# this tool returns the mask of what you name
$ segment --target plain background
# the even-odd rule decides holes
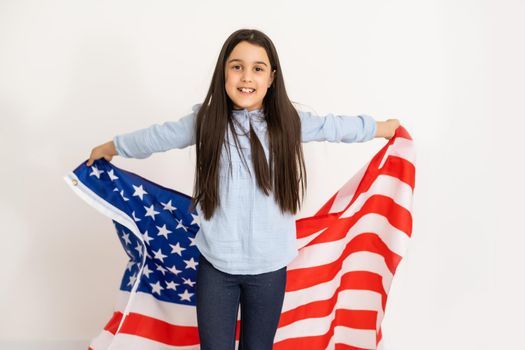
[[[289,97],[316,113],[368,114],[380,120],[397,117],[413,136],[417,152],[417,172],[414,205],[414,226],[411,244],[392,284],[383,325],[384,344],[387,350],[518,348],[523,327],[524,294],[523,163],[525,52],[523,43],[525,3],[521,1],[261,1],[0,1],[0,118],[2,253],[0,257],[0,349],[84,349],[110,318],[126,260],[111,221],[88,206],[68,188],[62,177],[88,158],[91,149],[116,135],[181,117],[205,97],[221,45],[230,33],[241,28],[257,28],[270,36],[278,50]],[[387,142],[383,138],[360,144],[304,143],[309,179],[308,197],[299,217],[310,216]],[[157,154],[141,161],[114,157],[114,164],[165,186],[190,194],[194,172],[194,146]]]

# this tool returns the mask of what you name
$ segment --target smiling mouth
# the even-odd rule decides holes
[[[237,90],[241,92],[243,94],[247,94],[245,95],[252,94],[256,91],[255,89],[245,88],[238,88]]]

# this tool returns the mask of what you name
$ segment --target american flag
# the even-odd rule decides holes
[[[385,312],[388,294],[395,272],[406,251],[412,231],[412,202],[415,185],[415,150],[410,134],[401,126],[381,150],[350,179],[312,216],[296,220],[299,255],[288,265],[285,297],[273,349],[280,350],[305,349],[309,350],[330,349],[383,349],[381,325]],[[88,168],[84,162],[64,178],[73,190],[90,205],[111,219],[129,260],[122,279],[113,315],[100,334],[92,339],[89,349],[96,350],[136,349],[141,350],[174,349],[181,350],[199,349],[195,296],[196,275],[200,254],[194,242],[199,225],[197,212],[190,211],[191,197],[175,190],[161,186],[101,159]],[[237,323],[237,345],[239,340],[240,312]]]

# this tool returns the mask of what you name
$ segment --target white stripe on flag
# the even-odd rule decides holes
[[[318,243],[303,247],[300,253],[288,266],[288,271],[296,269],[319,266],[331,263],[339,259],[347,245],[353,238],[365,232],[370,232],[370,226],[375,228],[383,226],[379,232],[372,232],[378,235],[388,248],[396,254],[401,255],[406,251],[410,237],[405,233],[392,226],[384,216],[375,214],[368,214],[361,217],[352,227],[343,239],[337,241]]]
[[[170,346],[150,339],[127,334],[120,333],[114,337],[111,344],[107,350],[200,350],[200,345],[184,346]],[[98,348],[93,350],[99,350]]]
[[[135,295],[134,299],[130,307],[129,312],[137,313],[167,322],[171,324],[175,324],[179,326],[197,326],[196,310],[195,306],[190,305],[186,305],[162,301],[156,298],[150,294],[139,291]],[[119,291],[121,301],[118,305],[118,311],[124,311],[121,307],[125,305],[125,299],[129,297],[130,293],[125,291]]]
[[[344,260],[341,268],[332,280],[322,283],[317,284],[311,287],[295,291],[286,292],[283,304],[282,312],[294,309],[302,305],[321,300],[326,300],[332,297],[340,286],[342,276],[348,272],[365,270],[382,276],[382,281],[385,292],[389,289],[393,276],[385,264],[383,257],[377,254],[369,252],[359,252],[351,255]],[[380,303],[377,309],[376,303],[371,303],[369,298],[361,299],[364,296],[369,294],[363,294],[358,290],[354,290],[356,298],[355,308],[359,307],[366,310],[378,310],[382,308]],[[378,293],[367,291],[373,294],[373,301]]]

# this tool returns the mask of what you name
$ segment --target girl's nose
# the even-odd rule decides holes
[[[248,74],[250,73],[244,73],[241,79],[243,82],[250,81],[251,81],[251,75]]]

